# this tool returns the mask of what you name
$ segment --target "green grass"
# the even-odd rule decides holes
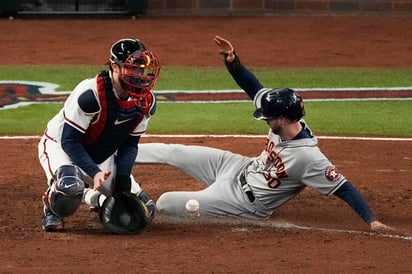
[[[305,106],[307,113],[305,119],[316,134],[329,135],[374,136],[389,136],[412,137],[411,101],[406,100],[398,101],[354,101],[306,102]],[[152,118],[148,132],[152,134],[192,134],[196,133],[203,134],[266,134],[268,129],[266,123],[262,121],[255,121],[252,116],[253,108],[252,103],[224,103],[220,104],[212,103],[203,104],[183,103],[159,103],[156,114]],[[0,134],[41,134],[44,130],[48,121],[60,108],[63,104],[48,104],[44,105],[32,105],[15,109],[4,110],[0,111]]]
[[[322,87],[326,88],[347,87],[391,87],[412,86],[412,69],[373,69],[339,68],[327,68],[279,69],[273,69],[251,68],[253,72],[264,86],[269,87],[311,88]],[[238,89],[238,87],[231,77],[227,72],[225,68],[192,68],[189,72],[187,68],[163,68],[156,89],[163,90],[177,89],[182,90],[227,89]]]
[[[307,113],[306,119],[312,128],[317,133],[330,135],[371,136],[393,136],[412,137],[412,119],[410,118],[412,114],[412,101],[405,100],[387,101],[383,100],[381,101],[343,101],[321,102],[307,102],[305,105]]]
[[[271,87],[307,88],[322,87],[329,88],[340,87],[391,87],[412,86],[412,69],[375,69],[353,68],[304,68],[298,69],[250,68],[264,86]],[[0,66],[0,80],[18,80],[35,81],[55,83],[60,85],[59,91],[66,91],[70,90],[80,81],[88,77],[92,77],[102,70],[106,68],[105,66],[92,66],[80,65],[62,66],[40,65],[26,65],[22,66]],[[161,73],[155,89],[158,90],[197,90],[220,89],[239,89],[227,72],[224,67],[214,68],[204,68],[166,67],[162,67]]]
[[[58,91],[68,91],[74,88],[76,84],[85,78],[92,77],[100,71],[105,69],[105,66],[87,66],[83,65],[71,66],[32,65],[31,65],[22,65],[18,66],[0,66],[0,80],[14,80],[35,81],[52,83],[60,85]]]
[[[316,134],[362,136],[366,135],[383,136],[399,136],[412,137],[411,101],[337,101],[323,102],[306,102],[305,106],[307,114],[305,119]],[[184,104],[162,103],[158,107],[158,111],[151,121],[149,133],[200,133],[209,134],[213,133],[224,134],[266,134],[268,129],[265,121],[257,121],[252,118],[253,108],[251,103],[194,104]]]
[[[375,136],[389,136],[412,137],[412,100],[377,101],[350,101],[306,102],[305,106],[307,113],[306,120],[316,134],[332,135]],[[203,104],[183,103],[159,103],[156,115],[152,119],[147,133],[159,133],[246,134],[266,134],[267,128],[265,122],[252,120],[253,107],[250,101],[243,103],[207,103]],[[316,87],[389,87],[412,86],[412,69],[355,69],[351,68],[315,69],[278,69],[261,68],[252,70],[264,86],[271,87],[311,88]],[[180,90],[239,89],[224,68],[193,68],[163,67],[155,90]],[[102,66],[31,66],[0,66],[0,80],[18,80],[48,82],[60,85],[59,91],[70,91],[77,83],[85,78],[93,76],[106,67]],[[42,134],[48,121],[61,108],[62,104],[37,104],[13,109],[0,110],[0,135],[19,134]]]
[[[35,104],[28,106],[5,110],[0,110],[0,135],[8,135],[15,134],[19,135],[32,134],[41,134],[45,130],[48,120],[52,118],[55,113],[62,107],[62,104]]]

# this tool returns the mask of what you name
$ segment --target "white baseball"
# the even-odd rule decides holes
[[[193,213],[197,212],[199,209],[199,202],[197,200],[193,199],[189,199],[186,203],[185,207],[188,212]]]
[[[123,224],[128,225],[130,223],[131,219],[130,215],[126,213],[121,213],[119,217],[120,220]]]

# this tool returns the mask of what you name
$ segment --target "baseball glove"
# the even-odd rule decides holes
[[[135,234],[139,233],[149,224],[151,219],[149,211],[145,203],[140,200],[135,194],[126,191],[124,192],[120,192],[106,198],[99,212],[99,218],[104,228],[110,232],[120,234]]]

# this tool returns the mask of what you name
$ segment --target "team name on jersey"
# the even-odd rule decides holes
[[[266,141],[264,149],[268,154],[267,155],[266,163],[268,164],[270,163],[275,167],[276,171],[275,170],[276,177],[272,176],[271,172],[266,172],[263,174],[265,178],[267,181],[269,187],[273,188],[277,187],[280,183],[279,179],[283,178],[288,177],[287,173],[286,172],[285,165],[281,158],[280,157],[275,151],[275,144],[271,139],[267,138]]]

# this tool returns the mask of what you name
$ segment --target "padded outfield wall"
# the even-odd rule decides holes
[[[306,14],[310,13],[323,14],[377,14],[412,15],[412,0],[97,0],[2,0],[0,3],[0,14],[8,16],[11,15],[63,15],[128,15],[132,14],[137,15],[161,16],[174,15],[262,15],[285,14]]]
[[[216,14],[231,14],[236,15],[249,14],[288,14],[295,13],[299,14],[304,13],[317,13],[334,14],[338,13],[348,14],[346,13],[361,14],[378,14],[383,13],[412,15],[412,0],[149,0],[148,13],[153,15],[168,14],[182,14],[199,15],[203,14],[207,15]]]

